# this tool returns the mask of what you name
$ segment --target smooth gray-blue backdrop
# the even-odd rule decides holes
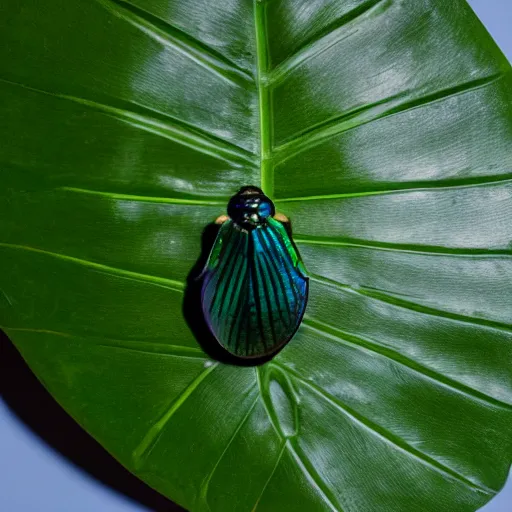
[[[14,416],[0,398],[0,511],[5,512],[145,512],[149,510],[110,489],[94,479],[58,454],[33,434]],[[511,62],[512,60],[512,0],[468,0]],[[512,512],[512,476],[504,491],[481,511],[483,512]]]

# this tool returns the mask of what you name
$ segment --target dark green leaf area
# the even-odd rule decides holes
[[[464,0],[46,0],[3,0],[0,23],[0,323],[38,377],[62,406],[127,468],[162,493],[193,512],[324,512],[474,512],[490,500],[504,484],[512,459],[512,87],[510,66]],[[294,239],[310,277],[310,297],[304,320],[295,337],[277,357],[257,368],[219,363],[203,351],[183,313],[187,280],[201,253],[203,229],[226,210],[228,198],[244,185],[258,185],[292,221]]]

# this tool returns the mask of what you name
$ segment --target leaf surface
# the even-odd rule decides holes
[[[512,70],[465,1],[417,0],[92,0],[4,1],[0,21],[0,170],[3,185],[0,191],[0,324],[43,383],[70,414],[124,465],[162,493],[191,511],[212,511],[471,512],[488,502],[503,485],[510,467],[512,446]],[[274,360],[258,368],[232,366],[211,360],[200,348],[182,314],[186,278],[201,252],[201,230],[224,210],[228,199],[240,186],[259,183],[293,222],[294,236],[311,277],[310,300],[303,325],[291,343]]]

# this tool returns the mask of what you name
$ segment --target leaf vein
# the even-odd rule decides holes
[[[475,325],[496,330],[500,332],[512,333],[512,325],[486,319],[467,316],[430,307],[402,299],[388,293],[361,286],[356,289],[349,285],[340,283],[328,278],[310,273],[310,279],[319,283],[337,288],[349,293],[352,293],[363,296],[402,308],[425,314],[431,316],[441,317],[468,325]]]
[[[512,250],[504,249],[459,248],[411,244],[404,244],[376,241],[372,241],[353,239],[346,239],[298,235],[294,237],[294,243],[309,245],[316,245],[343,248],[359,248],[392,252],[418,254],[433,256],[476,258],[489,257],[506,258],[512,255]]]
[[[155,354],[182,358],[187,358],[207,360],[207,357],[204,352],[196,348],[162,343],[157,343],[142,341],[118,341],[120,342],[105,344],[97,344],[101,347],[146,354]]]
[[[491,406],[512,411],[512,404],[507,403],[455,380],[421,364],[414,360],[392,349],[386,347],[376,341],[360,336],[348,332],[312,318],[307,318],[303,320],[303,324],[308,328],[339,343],[353,347],[364,351],[368,350],[385,358],[410,369],[415,372],[432,381],[436,384],[462,395],[467,398],[482,402],[487,406]]]
[[[148,431],[137,447],[133,450],[133,459],[136,469],[140,468],[144,461],[143,459],[148,455],[157,442],[164,428],[168,424],[172,417],[204,380],[220,363],[214,363],[209,367],[198,375],[172,403],[170,407],[164,414]]]
[[[274,166],[271,158],[272,148],[273,112],[271,92],[265,79],[268,67],[268,38],[266,25],[267,21],[267,15],[266,4],[258,0],[254,0],[255,33],[257,64],[257,83],[259,110],[260,132],[260,161],[261,187],[267,196],[272,199],[274,192]]]
[[[206,354],[198,348],[161,343],[149,341],[133,340],[122,340],[88,335],[90,336],[78,334],[39,328],[4,327],[0,326],[0,330],[7,332],[23,332],[47,334],[73,339],[84,340],[99,347],[118,349],[148,354],[152,354],[173,356],[183,358],[191,358],[207,360]]]
[[[426,192],[463,189],[468,188],[482,187],[512,183],[512,174],[486,175],[457,179],[447,179],[432,181],[404,182],[403,183],[393,184],[392,188],[383,188],[376,190],[369,190],[363,191],[332,194],[316,195],[296,197],[276,198],[273,202],[280,203],[343,199],[347,199],[361,197],[420,192]]]
[[[233,433],[221,454],[216,462],[213,466],[211,471],[203,482],[202,487],[201,485],[200,495],[208,507],[209,508],[207,501],[207,496],[209,485],[217,468],[227,452],[229,448],[234,441],[236,437],[249,418],[254,409],[258,403],[260,399],[259,394],[252,404],[235,429]]]
[[[276,164],[282,164],[287,160],[309,149],[327,141],[347,131],[381,119],[423,107],[427,105],[476,90],[492,84],[504,76],[504,73],[500,72],[492,75],[475,79],[419,97],[410,99],[400,102],[399,100],[407,96],[407,92],[401,92],[373,103],[361,106],[348,111],[338,116],[312,126],[303,131],[299,132],[279,146],[275,148],[274,152]]]
[[[461,483],[475,491],[488,495],[494,495],[499,492],[480,483],[475,482],[469,478],[410,445],[403,439],[365,417],[326,391],[304,377],[300,373],[274,361],[274,363],[290,374],[316,394],[329,403],[356,424],[366,430],[371,434],[392,445],[403,453],[444,476]]]
[[[162,197],[159,196],[155,197],[105,191],[100,191],[74,187],[63,186],[58,188],[60,190],[77,193],[106,197],[118,200],[142,202],[155,203],[182,205],[213,206],[225,206],[227,199],[219,200],[209,200],[184,198]]]
[[[233,62],[201,41],[196,39],[168,22],[125,0],[97,0],[97,2],[114,15],[124,20],[160,43],[170,46],[210,72],[235,85],[245,87],[252,85],[254,81],[252,76]]]
[[[337,502],[337,501],[330,491],[327,485],[316,471],[315,471],[313,466],[304,455],[300,453],[298,449],[294,444],[290,438],[286,442],[287,448],[306,478],[317,490],[324,501],[332,512],[343,512],[342,507]]]
[[[74,263],[91,268],[104,273],[135,281],[153,284],[176,292],[183,293],[185,286],[183,282],[170,279],[118,268],[75,257],[28,246],[0,242],[0,247],[18,250],[29,251],[49,256]]]
[[[284,442],[281,449],[279,453],[275,464],[268,478],[265,483],[259,496],[254,506],[250,512],[256,512],[258,506],[269,484],[277,470],[287,446],[286,447],[286,442]]]
[[[195,151],[239,167],[246,166],[255,167],[255,156],[248,151],[199,128],[145,106],[118,98],[106,97],[101,100],[88,99],[73,95],[47,91],[0,77],[0,82],[25,89],[35,93],[51,96],[66,101],[70,101],[102,113],[136,128],[166,139]]]
[[[343,512],[340,506],[335,506],[336,501],[330,492],[327,486],[309,463],[301,457],[297,450],[293,445],[291,439],[283,435],[282,430],[279,425],[279,421],[277,417],[269,408],[264,397],[265,393],[262,385],[260,371],[264,371],[260,367],[256,367],[256,373],[259,392],[267,417],[270,423],[278,436],[283,442],[300,469],[306,478],[314,486],[328,506],[334,512]],[[280,365],[276,365],[281,369]]]
[[[345,33],[345,26],[367,14],[371,14],[377,10],[376,8],[382,9],[381,3],[385,2],[389,5],[389,0],[369,0],[360,4],[355,8],[341,16],[324,27],[318,32],[307,38],[295,52],[274,68],[268,77],[268,81],[274,86],[282,82],[286,79],[299,67],[304,63],[317,57],[321,54],[355,33],[355,30]]]

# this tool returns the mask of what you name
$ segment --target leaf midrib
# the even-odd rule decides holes
[[[259,110],[260,148],[260,165],[261,187],[267,196],[272,199],[274,195],[274,173],[273,164],[271,159],[272,147],[272,116],[271,93],[266,77],[268,72],[269,63],[268,48],[268,41],[266,23],[266,4],[261,0],[254,0],[255,35],[256,51],[256,76],[258,96]]]

